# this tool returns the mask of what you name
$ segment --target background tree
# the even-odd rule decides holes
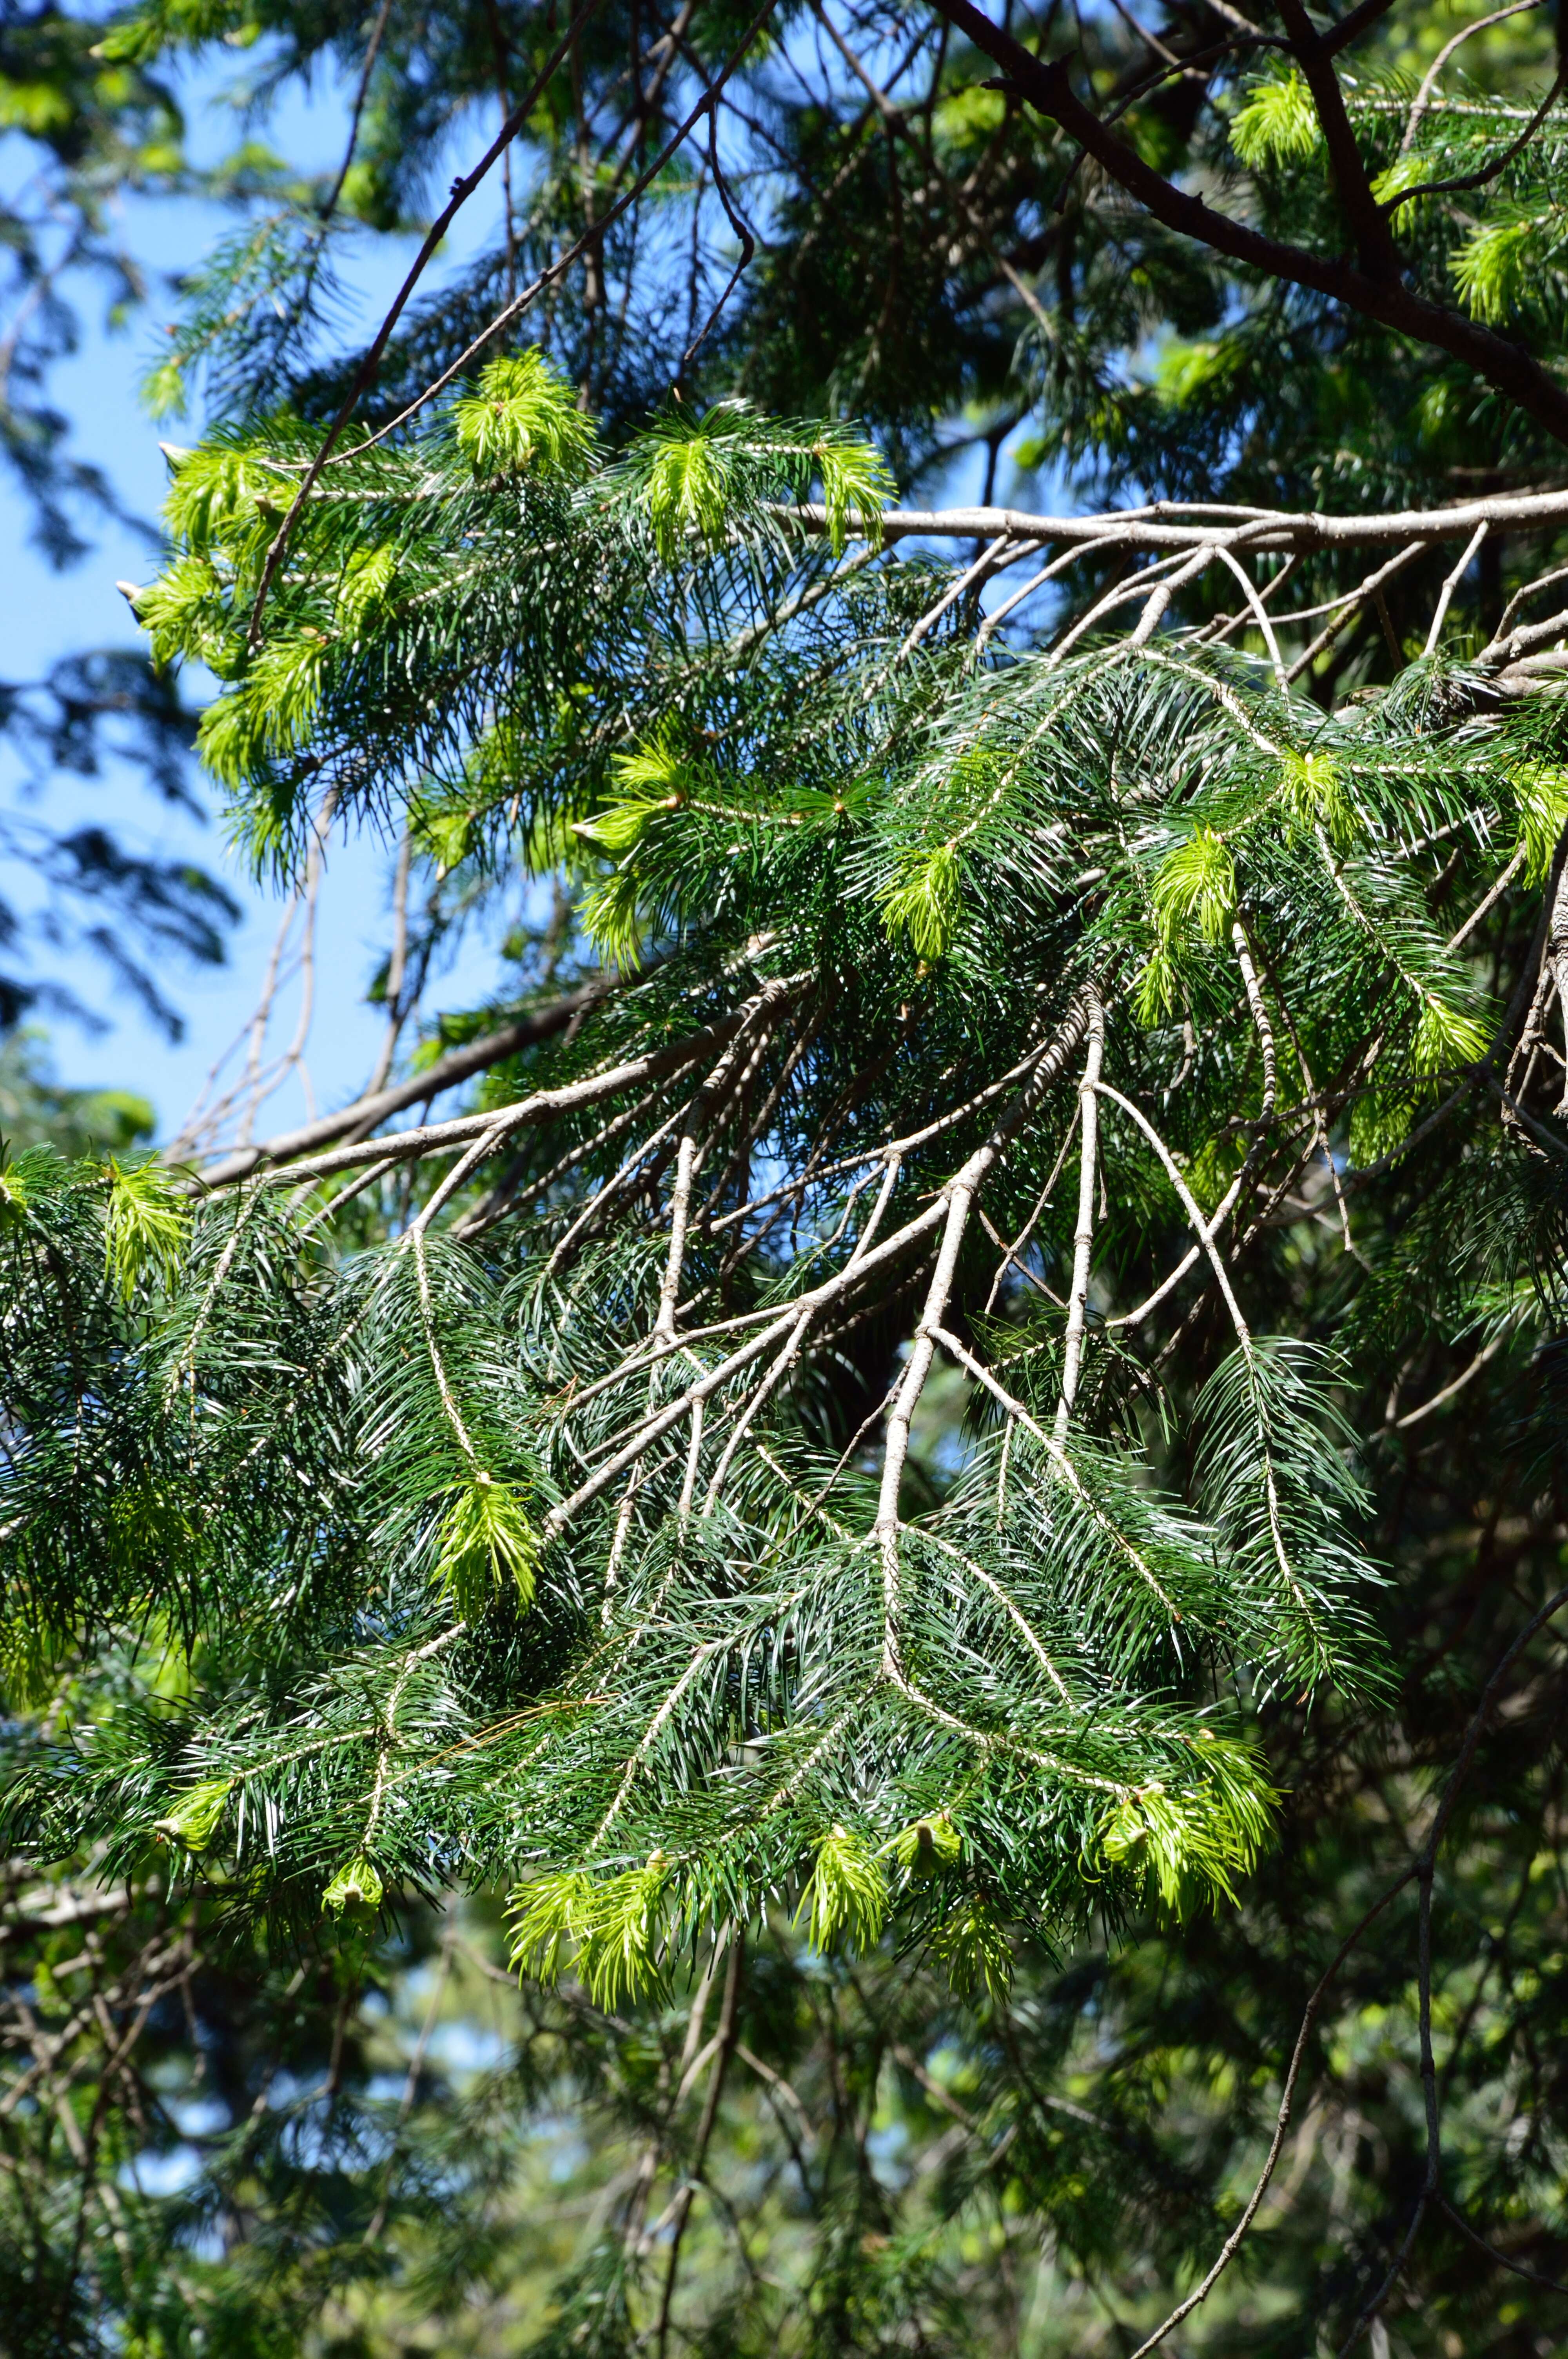
[[[183,158],[184,121],[167,82],[99,53],[105,21],[48,7],[7,6],[0,17],[0,117],[9,167],[1,198],[0,451],[32,521],[35,546],[56,569],[80,564],[90,552],[94,525],[108,518],[140,528],[154,549],[157,531],[130,514],[108,475],[73,452],[69,420],[50,396],[51,369],[78,348],[83,301],[102,302],[108,321],[124,326],[149,291],[119,214],[127,193],[243,190],[267,177],[241,164],[211,176],[191,172]],[[111,989],[130,992],[165,1034],[178,1038],[183,1020],[159,972],[171,953],[196,965],[219,963],[237,908],[230,892],[195,864],[139,856],[101,822],[64,828],[38,807],[51,777],[97,777],[107,765],[129,764],[163,801],[205,815],[189,777],[194,715],[135,648],[72,649],[38,679],[0,679],[0,731],[18,792],[0,819],[0,861],[13,881],[0,894],[0,1027],[10,1033],[30,1008],[91,1020],[93,1011],[60,977],[59,953],[85,958]]]
[[[284,71],[350,51],[364,92],[332,203],[288,209],[199,287],[171,370],[206,370],[229,424],[174,470],[171,566],[136,602],[163,658],[200,654],[226,683],[202,738],[261,858],[305,892],[322,834],[362,814],[407,843],[390,1041],[416,1029],[409,944],[552,874],[496,1005],[434,1027],[423,1067],[286,1138],[240,1137],[248,1097],[207,1117],[202,1191],[147,1167],[12,1165],[8,1353],[15,1911],[11,2220],[36,2340],[505,2347],[1134,2347],[1182,2301],[1192,2346],[1550,2350],[1563,2316],[1554,2012],[1562,1972],[1556,1417],[1561,1132],[1552,1016],[1564,795],[1558,699],[1553,56],[1524,10],[1433,67],[1450,29],[1393,14],[993,28],[969,16],[681,16],[409,20],[274,26]],[[360,356],[309,342],[339,209],[411,211],[449,125],[477,104],[521,117],[493,251]],[[1029,420],[1031,451],[1123,505],[1099,518],[990,506],[1006,438]],[[981,509],[916,509],[964,406],[990,474]],[[481,2048],[440,2039],[498,1973],[497,1894],[529,1980]],[[114,37],[127,57],[249,22],[168,17]],[[404,1110],[483,1072],[472,1113],[393,1129]],[[136,2169],[182,2147],[195,2176],[160,2199]],[[538,2175],[568,2189],[541,2234]]]

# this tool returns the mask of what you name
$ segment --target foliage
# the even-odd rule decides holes
[[[1152,2333],[1247,2216],[1238,2259],[1180,2332],[1195,2350],[1350,2348],[1374,2322],[1403,2352],[1522,2358],[1562,2339],[1562,1653],[1563,1123],[1551,1035],[1565,752],[1553,623],[1517,625],[1552,580],[1559,524],[1488,526],[1430,617],[1457,551],[1418,535],[1375,593],[1332,535],[1190,573],[1165,610],[1136,538],[1079,548],[1071,586],[1003,630],[982,621],[979,573],[1055,544],[883,521],[961,421],[1088,486],[1167,496],[1347,514],[1534,489],[1556,464],[1541,416],[1374,317],[1172,234],[924,16],[884,107],[882,20],[835,16],[863,72],[816,65],[791,28],[742,64],[712,139],[563,264],[743,36],[720,10],[584,171],[639,22],[600,16],[538,92],[494,250],[402,323],[353,425],[325,448],[355,357],[299,358],[323,317],[318,223],[252,300],[249,259],[199,289],[191,349],[226,415],[172,466],[169,562],[135,600],[159,660],[217,674],[201,746],[256,864],[291,880],[325,821],[384,826],[451,896],[551,871],[590,991],[460,1015],[446,1038],[512,1039],[452,1124],[237,1149],[198,1182],[124,1158],[15,1157],[5,1178],[7,1827],[25,1876],[8,2039],[81,2136],[22,2095],[5,2201],[36,2347],[325,2349],[1076,2352]],[[1416,15],[1367,24],[1345,92],[1348,141],[1397,225],[1404,287],[1558,352],[1554,115],[1536,115],[1545,36],[1529,16],[1493,34],[1485,72],[1412,98],[1448,27]],[[1336,266],[1348,246],[1346,148],[1299,59],[1179,20],[1184,67],[1091,16],[1073,71],[1156,168]],[[128,60],[253,29],[280,76],[330,54],[363,67],[362,220],[411,211],[452,111],[522,90],[556,37],[515,12],[346,21],[155,7],[115,38]],[[199,2058],[232,2052],[219,2109],[172,2201],[136,2181],[139,2160],[176,2151]],[[745,196],[773,234],[716,320]],[[1284,2156],[1263,2210],[1245,2214],[1277,2124]],[[496,313],[552,271],[521,332]]]
[[[146,1102],[129,1093],[116,1090],[81,1091],[63,1087],[50,1078],[45,1037],[36,1030],[21,1028],[0,1040],[0,1131],[13,1152],[50,1140],[78,1158],[89,1155],[95,1145],[123,1151],[146,1140],[154,1129],[154,1113]]]

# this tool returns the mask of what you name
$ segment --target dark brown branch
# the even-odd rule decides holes
[[[1382,209],[1390,215],[1398,208],[1429,195],[1470,191],[1487,185],[1498,177],[1538,130],[1563,91],[1568,70],[1560,69],[1540,107],[1515,139],[1487,165],[1470,173],[1417,185],[1394,196]]]
[[[1403,268],[1392,237],[1388,212],[1378,205],[1365,170],[1327,45],[1317,34],[1303,0],[1279,0],[1280,14],[1291,38],[1292,48],[1309,89],[1323,133],[1343,218],[1356,244],[1359,266],[1368,278],[1381,285],[1398,285]]]
[[[1327,259],[1281,242],[1210,208],[1204,200],[1175,188],[1103,124],[1074,91],[1065,60],[1040,60],[968,0],[935,0],[935,8],[1000,69],[1005,81],[1035,110],[1086,149],[1112,180],[1138,201],[1162,225],[1275,280],[1309,288],[1412,341],[1442,351],[1469,367],[1560,442],[1568,443],[1568,396],[1521,346],[1415,292],[1397,278],[1371,277],[1364,268]]]
[[[1322,37],[1325,52],[1330,56],[1336,55],[1353,43],[1360,35],[1389,12],[1394,0],[1360,0],[1360,4]]]
[[[1491,2259],[1499,2267],[1552,2292],[1568,2295],[1568,2285],[1512,2259],[1479,2233],[1444,2193],[1439,2190],[1436,2201],[1439,2206],[1465,2238]]]
[[[330,190],[321,208],[321,218],[324,223],[334,214],[356,152],[362,119],[371,81],[390,12],[392,0],[383,0],[371,33],[351,114],[350,131],[341,164]]]

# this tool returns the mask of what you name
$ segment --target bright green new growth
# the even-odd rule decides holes
[[[12,1226],[25,1219],[28,1196],[26,1174],[12,1163],[0,1168],[0,1222]]]
[[[656,1854],[641,1868],[631,1868],[598,1886],[590,1915],[582,1931],[580,1959],[584,1979],[596,2002],[609,2008],[650,1985],[655,1977],[659,1908],[665,1884],[663,1864]]]
[[[106,1167],[107,1198],[104,1228],[104,1251],[107,1268],[129,1302],[145,1277],[168,1287],[178,1274],[189,1221],[189,1201],[180,1176],[155,1159],[128,1164],[111,1157]]]
[[[435,866],[438,882],[460,866],[472,847],[474,813],[467,805],[443,810],[422,804],[413,810],[410,817],[410,838],[429,856]]]
[[[576,477],[587,468],[596,440],[594,425],[579,408],[574,391],[535,349],[518,356],[493,359],[481,372],[476,391],[460,397],[451,408],[452,429],[459,448],[479,475],[514,473],[535,464],[560,475]]]
[[[630,795],[608,806],[592,820],[575,822],[573,833],[616,854],[633,850],[660,813],[678,810],[684,799],[678,792],[643,796]],[[623,783],[625,770],[633,766],[632,763],[617,764],[617,784]]]
[[[951,1864],[962,1856],[962,1840],[957,1829],[944,1812],[928,1819],[923,1819],[900,1832],[888,1848],[904,1872],[925,1871],[936,1864]]]
[[[661,556],[669,564],[689,540],[718,548],[734,521],[735,502],[745,475],[759,460],[778,469],[782,484],[802,495],[814,477],[820,483],[832,552],[840,554],[851,528],[880,533],[879,515],[893,485],[876,447],[847,434],[820,428],[763,427],[742,400],[718,402],[698,419],[684,411],[658,420],[632,455],[629,467]]]
[[[1514,220],[1503,219],[1480,224],[1455,252],[1452,266],[1454,285],[1475,317],[1491,325],[1509,320],[1519,309],[1540,269],[1544,232],[1560,246],[1564,230],[1554,213],[1530,212]]]
[[[871,441],[821,440],[813,444],[810,455],[816,464],[827,515],[829,545],[835,557],[842,554],[851,529],[859,531],[872,547],[881,546],[881,512],[897,487],[880,451]]]
[[[644,502],[661,555],[672,562],[684,538],[693,534],[716,546],[724,533],[729,509],[729,455],[716,440],[731,422],[721,406],[696,422],[674,421],[657,429],[656,445],[646,465]]]
[[[383,1879],[374,1864],[362,1854],[347,1862],[335,1874],[321,1894],[322,1913],[340,1917],[348,1909],[373,1912],[380,1908],[384,1895]]]
[[[1456,1067],[1476,1063],[1485,1056],[1489,1043],[1484,1026],[1434,995],[1422,998],[1412,1047],[1414,1071],[1423,1078],[1451,1074]]]
[[[1418,149],[1400,156],[1389,166],[1372,177],[1370,183],[1371,191],[1379,204],[1390,208],[1397,216],[1398,203],[1410,191],[1429,182],[1433,177],[1431,158]]]
[[[396,576],[397,552],[391,545],[351,551],[337,600],[337,616],[342,629],[355,636],[390,594]]]
[[[1213,831],[1201,827],[1168,854],[1154,875],[1151,888],[1152,904],[1163,947],[1169,948],[1186,929],[1195,927],[1206,940],[1217,944],[1226,939],[1237,905],[1236,863],[1229,845]]]
[[[1181,976],[1177,962],[1164,944],[1157,943],[1140,973],[1134,993],[1133,1004],[1140,1024],[1149,1030],[1166,1022],[1174,1011],[1180,994]]]
[[[1353,839],[1357,829],[1355,810],[1346,794],[1341,770],[1331,755],[1318,750],[1301,755],[1290,750],[1283,756],[1282,767],[1286,809],[1303,826],[1322,825],[1336,846],[1343,850]]]
[[[1568,769],[1543,764],[1525,764],[1514,774],[1519,807],[1518,848],[1523,852],[1522,875],[1527,883],[1537,886],[1544,883],[1550,873],[1558,843],[1568,822]]]
[[[522,1611],[533,1602],[537,1540],[520,1497],[513,1486],[481,1470],[452,1496],[442,1515],[438,1532],[437,1582],[449,1593],[458,1614],[467,1619],[482,1612],[499,1584],[511,1581]]]
[[[567,1962],[569,1945],[576,1967],[597,2005],[609,2008],[652,1987],[658,1981],[661,1908],[669,1878],[664,1860],[656,1853],[643,1865],[599,1879],[578,1871],[539,1874],[514,1893],[510,1907],[513,1924],[511,1960],[517,1973],[547,1982],[558,1975]]]
[[[1309,88],[1302,72],[1292,67],[1288,72],[1252,84],[1246,102],[1233,118],[1230,128],[1230,143],[1242,162],[1255,168],[1305,160],[1322,145],[1322,134]]]
[[[610,771],[615,798],[590,820],[577,822],[573,832],[617,855],[631,851],[660,812],[678,810],[686,798],[687,780],[685,766],[667,739],[615,756]]]
[[[933,960],[942,957],[949,947],[962,914],[962,862],[956,846],[949,842],[926,852],[910,852],[879,896],[879,904],[890,938],[906,937],[921,959]]]
[[[979,1897],[967,1897],[935,1927],[930,1942],[932,1955],[945,1973],[955,1995],[961,2000],[984,2003],[1005,1999],[1012,1976],[1012,1957],[1006,1924]]]
[[[213,1840],[227,1806],[233,1781],[226,1777],[200,1781],[188,1789],[173,1810],[152,1822],[156,1831],[175,1840],[194,1854],[205,1851]]]
[[[222,544],[236,528],[253,526],[259,507],[282,512],[291,502],[294,487],[287,473],[231,440],[187,450],[164,446],[172,476],[163,515],[171,540],[203,557]]]
[[[596,1887],[594,1878],[579,1870],[543,1871],[512,1894],[508,1908],[513,1926],[510,1952],[512,1963],[518,1973],[542,1980],[552,1980],[562,1969],[566,1943],[584,1938],[591,1923]]]
[[[1195,1742],[1204,1747],[1206,1777],[1200,1785],[1173,1791],[1154,1780],[1121,1799],[1107,1816],[1098,1832],[1098,1855],[1111,1866],[1130,1866],[1146,1871],[1164,1908],[1179,1916],[1197,1903],[1236,1900],[1236,1879],[1249,1875],[1269,1837],[1277,1798],[1259,1762],[1245,1747],[1200,1729]]]
[[[889,1884],[880,1860],[860,1837],[838,1823],[816,1843],[815,1867],[801,1898],[796,1921],[805,1923],[813,1948],[825,1954],[843,1947],[863,1952],[876,1946],[889,1908]]]
[[[665,912],[665,897],[637,860],[637,853],[651,832],[681,810],[702,782],[680,755],[668,733],[662,733],[651,742],[613,756],[610,766],[610,798],[592,819],[573,822],[574,849],[597,844],[616,862],[611,873],[590,886],[581,904],[584,931],[608,964],[628,971],[638,963],[647,929]],[[706,782],[716,794],[723,790],[709,779]]]

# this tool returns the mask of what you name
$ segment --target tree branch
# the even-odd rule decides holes
[[[1073,90],[1065,60],[1041,60],[967,0],[933,0],[936,10],[1000,69],[1005,81],[1040,114],[1057,125],[1087,151],[1115,183],[1140,202],[1162,225],[1273,279],[1311,289],[1412,341],[1439,349],[1471,368],[1558,441],[1568,445],[1568,396],[1523,347],[1411,290],[1398,278],[1369,276],[1366,268],[1326,259],[1268,235],[1210,208],[1203,199],[1177,189],[1106,127]],[[1343,46],[1346,28],[1342,26],[1336,46]]]
[[[595,981],[475,1041],[448,1052],[423,1071],[299,1127],[235,1152],[202,1176],[205,1186],[214,1189],[248,1176],[264,1164],[280,1164],[356,1133],[366,1136],[397,1112],[432,1097],[565,1030],[573,1019],[606,996],[610,985]]]

